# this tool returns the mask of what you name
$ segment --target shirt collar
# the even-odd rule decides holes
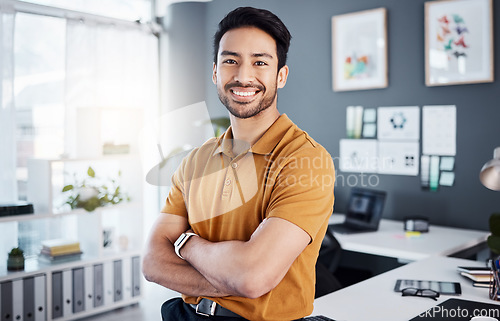
[[[273,150],[285,134],[294,124],[288,117],[286,114],[281,114],[277,119],[267,130],[257,142],[250,148],[250,152],[257,154],[267,155],[272,153]],[[217,138],[216,145],[212,155],[223,153],[228,156],[232,157],[232,138],[233,138],[231,125],[222,136]]]

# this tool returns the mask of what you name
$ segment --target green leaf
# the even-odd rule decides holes
[[[490,216],[489,221],[489,227],[492,234],[500,237],[500,213],[494,213]]]
[[[88,176],[95,178],[95,172],[92,168],[92,167],[89,166],[88,170],[87,172]]]
[[[500,254],[500,238],[499,236],[491,235],[487,238],[487,244],[491,251],[497,254]]]
[[[63,187],[62,192],[66,192],[73,189],[73,185],[67,185]]]

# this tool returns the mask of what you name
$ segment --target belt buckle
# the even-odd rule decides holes
[[[217,304],[215,301],[212,301],[212,303],[210,307],[210,314],[202,313],[204,312],[199,311],[199,308],[200,304],[197,304],[196,307],[195,312],[196,314],[208,317],[211,316],[215,316],[215,312]]]

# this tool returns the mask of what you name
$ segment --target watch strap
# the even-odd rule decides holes
[[[180,253],[180,250],[189,239],[190,237],[194,236],[198,236],[197,234],[190,232],[185,232],[187,233],[182,233],[179,237],[174,243],[174,250],[177,256],[182,259],[185,260]]]

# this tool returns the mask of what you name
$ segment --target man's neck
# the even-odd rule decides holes
[[[276,107],[270,107],[253,117],[245,119],[238,118],[230,114],[230,119],[232,127],[232,131],[234,142],[245,142],[245,144],[233,144],[233,152],[237,155],[244,151],[237,147],[242,145],[251,146],[259,140],[260,138],[266,131],[276,120],[280,115],[280,114]]]

